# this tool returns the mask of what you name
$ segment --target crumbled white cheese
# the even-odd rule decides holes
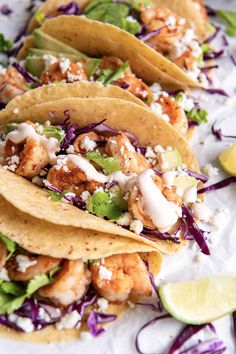
[[[197,189],[194,185],[193,187],[188,188],[184,193],[183,199],[185,203],[196,203],[197,197]]]
[[[93,337],[91,333],[87,331],[82,331],[80,334],[80,339],[82,340],[86,340],[94,338]]]
[[[17,270],[20,272],[25,273],[25,272],[27,269],[28,268],[38,263],[37,262],[36,260],[31,261],[27,256],[23,255],[17,255],[16,258],[16,260],[18,264]]]
[[[219,169],[213,166],[209,163],[202,168],[202,169],[205,174],[209,177],[211,178],[216,177],[219,173]]]
[[[80,197],[83,201],[87,202],[91,195],[88,191],[83,191],[80,196]]]
[[[162,90],[161,86],[157,83],[154,83],[149,87],[152,92],[154,100],[156,100],[159,96],[161,90]]]
[[[42,178],[38,177],[40,176],[36,176],[32,178],[32,183],[33,183],[41,187],[43,186],[43,182]]]
[[[99,305],[99,310],[104,311],[106,311],[108,309],[109,303],[107,299],[103,298],[99,298],[97,301],[98,307]]]
[[[58,62],[58,59],[54,56],[50,54],[44,54],[43,57],[44,62],[45,66],[46,69],[57,62]]]
[[[86,136],[85,137],[82,141],[80,145],[82,149],[86,150],[87,151],[93,151],[97,146],[96,142],[88,138],[90,137]]]
[[[19,316],[15,314],[10,314],[9,316],[9,320],[15,324],[16,324],[17,327],[21,328],[24,332],[29,333],[33,332],[34,330],[34,326],[30,318],[27,318]]]
[[[174,183],[175,178],[177,174],[175,171],[168,171],[166,172],[162,175],[162,178],[165,185],[170,186],[172,186]]]
[[[60,62],[60,69],[63,75],[64,74],[65,74],[70,67],[70,60],[67,58],[62,58]]]
[[[58,330],[67,329],[71,329],[75,327],[80,320],[81,322],[81,315],[77,312],[79,311],[74,310],[73,311],[69,313],[62,317],[60,321],[56,323],[56,327]]]
[[[220,229],[225,223],[229,214],[229,212],[228,210],[223,208],[219,208],[219,210],[218,208],[213,216],[212,216],[210,221],[212,225],[216,227],[218,229]]]
[[[143,230],[143,224],[140,220],[134,219],[136,220],[132,220],[130,224],[130,229],[135,232],[135,233],[139,235]]]
[[[6,68],[2,65],[0,65],[0,75],[5,75],[6,73]]]
[[[46,322],[50,322],[51,319],[49,315],[45,310],[44,308],[40,307],[39,310],[39,318],[44,321]]]
[[[159,144],[154,147],[154,151],[157,153],[161,153],[165,152],[165,149]]]
[[[112,271],[111,271],[105,267],[101,265],[100,264],[98,275],[100,280],[111,280],[112,278]]]
[[[72,154],[75,153],[75,150],[73,145],[70,145],[66,151],[68,154]]]
[[[152,147],[148,146],[147,147],[145,155],[146,158],[156,158],[156,155],[153,150]]]
[[[18,114],[19,113],[19,109],[18,108],[14,108],[13,111],[14,114]]]
[[[197,218],[199,221],[208,222],[206,223],[210,222],[212,215],[212,214],[209,208],[205,205],[201,203],[194,203],[191,208],[193,213],[193,216]]]
[[[3,268],[0,269],[0,279],[6,281],[10,281],[10,280],[7,269],[3,267]]]
[[[182,99],[179,102],[179,103],[183,110],[187,112],[191,111],[194,107],[194,100],[192,98],[185,96],[187,95],[183,93],[182,95]]]
[[[166,25],[171,28],[175,28],[176,24],[176,17],[172,15],[168,17],[165,22]]]
[[[117,224],[123,226],[129,226],[130,224],[131,218],[129,213],[127,212],[125,213],[124,213],[122,217],[117,220]]]

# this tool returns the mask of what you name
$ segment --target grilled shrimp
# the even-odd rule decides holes
[[[5,266],[8,251],[7,250],[7,249],[3,241],[1,239],[0,241],[0,269]]]
[[[188,130],[188,121],[184,111],[180,105],[171,97],[163,95],[159,95],[157,102],[161,105],[163,113],[168,115],[168,116],[170,120],[169,122],[178,130],[183,134],[186,134]]]
[[[92,151],[97,147],[97,143],[101,143],[104,141],[104,137],[97,134],[93,132],[89,132],[89,133],[80,134],[76,139],[73,145],[74,147],[75,152],[80,153],[85,153],[88,151]]]
[[[6,263],[6,268],[8,272],[10,279],[14,281],[28,281],[36,276],[46,274],[52,270],[52,269],[60,264],[61,260],[56,258],[41,255],[37,256],[37,255],[32,256],[27,254],[21,255],[15,253]],[[21,257],[23,262],[32,262],[32,265],[26,268],[24,272],[19,270],[19,263],[20,259],[17,257]]]
[[[53,283],[44,287],[39,290],[39,294],[44,297],[50,298],[52,302],[58,305],[66,306],[78,300],[83,296],[86,291],[87,287],[91,281],[91,275],[82,260],[75,260],[77,261],[69,260],[65,260],[63,266],[63,267],[55,277]]]
[[[39,174],[42,168],[46,166],[49,162],[48,155],[43,145],[38,141],[33,138],[27,138],[24,144],[20,144],[16,145],[8,139],[4,148],[4,163],[8,165],[15,173],[21,176],[28,177],[33,177]]]
[[[99,187],[103,185],[99,182],[93,181],[89,181],[85,173],[78,167],[74,165],[72,161],[67,160],[65,165],[64,165],[59,169],[55,166],[50,169],[47,176],[47,180],[54,186],[62,191],[67,190],[75,194],[79,197],[83,191],[87,191],[92,193]]]
[[[140,6],[141,18],[142,22],[146,25],[147,33],[157,30],[160,30],[157,34],[148,39],[147,39],[146,43],[149,43],[155,50],[160,51],[164,54],[168,54],[170,48],[174,43],[182,38],[185,28],[185,20],[179,17],[167,8],[161,7],[154,9],[148,9],[142,5]]]
[[[149,163],[144,156],[135,151],[134,147],[133,147],[128,138],[124,133],[120,133],[120,134],[114,137],[109,138],[106,147],[107,154],[113,156],[117,160],[118,160],[123,173],[126,175],[131,175],[129,174],[135,173],[139,174],[150,167]]]
[[[138,98],[146,102],[147,100],[148,102],[149,97],[152,97],[152,94],[149,88],[142,80],[138,78],[134,75],[130,73],[125,73],[124,77],[116,81],[115,84],[122,87],[123,82],[124,83],[128,85],[127,89],[126,90],[128,91]]]
[[[26,86],[26,82],[23,76],[19,73],[17,69],[13,67],[8,67],[0,76],[0,102],[3,103],[7,103],[12,99],[17,96],[22,94],[29,90]]]
[[[63,70],[60,62],[56,62],[48,67],[41,75],[40,79],[40,83],[43,84],[48,84],[54,82],[65,80],[67,82],[72,82],[84,80],[88,80],[88,78],[82,66],[78,65],[79,64],[70,63],[70,64],[67,69]]]
[[[145,265],[138,254],[134,253],[135,254],[128,254],[116,255],[105,258],[103,262],[91,265],[90,269],[92,274],[92,282],[98,293],[109,301],[116,302],[121,302],[127,300],[130,295],[141,295],[150,296],[152,292],[152,288],[147,270],[146,269]],[[111,279],[104,279],[100,276],[103,269],[111,274]]]
[[[146,212],[143,206],[142,199],[142,195],[140,191],[136,185],[131,189],[128,201],[128,207],[129,211],[135,220],[136,219],[137,219],[141,221],[146,228],[151,229],[156,229],[156,227],[153,223],[151,219]],[[155,183],[169,202],[172,202],[179,206],[183,203],[182,202],[181,198],[176,194],[176,188],[175,186],[169,187],[164,186],[162,180],[159,176],[155,175],[154,176],[153,178]]]
[[[195,56],[193,54],[192,50],[186,50],[182,55],[176,58],[173,58],[172,60],[175,64],[181,68],[185,69],[189,71],[193,71],[196,65],[196,60],[199,59]]]

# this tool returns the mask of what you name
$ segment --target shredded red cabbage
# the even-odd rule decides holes
[[[221,89],[219,89],[207,88],[209,89],[205,88],[203,90],[210,94],[217,94],[227,97],[229,97],[228,93],[225,91]]]
[[[210,66],[204,67],[200,69],[202,72],[206,73],[211,70],[219,68],[219,65],[214,65]]]
[[[87,293],[79,303],[74,305],[73,309],[78,311],[81,316],[82,318],[87,307],[92,305],[96,302],[97,298],[97,294],[89,289],[88,293]]]
[[[13,11],[7,4],[3,4],[0,8],[0,11],[2,15],[9,16]]]
[[[161,30],[167,27],[168,26],[164,26],[158,29],[145,34],[146,33],[138,35],[137,34],[137,38],[144,42],[148,40],[156,35],[160,34]]]
[[[78,3],[74,1],[68,3],[64,5],[63,5],[58,8],[58,11],[63,13],[65,15],[79,15],[80,13],[80,8]]]
[[[212,126],[211,129],[212,133],[217,139],[218,140],[222,141],[224,137],[225,138],[230,138],[235,139],[236,137],[236,135],[227,135],[223,134],[221,129],[220,128],[218,129],[215,128],[216,121],[215,121]]]
[[[202,174],[192,171],[188,169],[187,171],[188,175],[191,175],[189,176],[193,177],[198,180],[203,181],[201,182],[206,183],[208,181],[208,177]]]
[[[207,12],[208,16],[216,16],[216,11],[211,7],[207,5],[205,5],[205,8]]]
[[[17,63],[13,63],[13,65],[12,66],[16,68],[16,69],[24,78],[27,82],[32,83],[36,83],[36,81],[29,73],[28,74],[26,70]]]
[[[176,337],[169,350],[167,354],[175,354],[176,351],[182,347],[182,345],[194,335],[205,328],[208,327],[215,333],[215,329],[213,325],[211,324],[206,324],[202,325],[189,325],[185,326],[178,336]]]
[[[233,177],[229,177],[221,181],[216,183],[209,186],[207,186],[199,190],[198,191],[197,193],[199,194],[213,191],[221,189],[230,185],[236,183],[236,177],[232,176]]]
[[[144,259],[143,261],[148,272],[150,281],[153,289],[155,293],[157,296],[158,301],[157,302],[157,306],[151,304],[154,311],[159,310],[157,311],[162,312],[164,308],[161,301],[157,287],[155,283],[154,276],[150,270],[149,261]],[[141,303],[138,304],[141,305]]]
[[[101,327],[98,327],[98,324],[108,323],[113,321],[116,320],[117,316],[115,315],[101,313],[93,311],[92,312],[91,311],[87,320],[87,325],[91,334],[94,336],[98,336],[105,332],[105,329]]]
[[[225,47],[229,46],[229,43],[225,35],[223,33],[222,38],[223,44]]]
[[[139,354],[146,354],[141,350],[140,346],[139,337],[142,331],[146,328],[150,326],[155,324],[157,321],[165,319],[170,318],[170,315],[166,314],[161,316],[156,317],[149,321],[144,325],[141,327],[136,336],[135,341],[135,345],[136,349]]]
[[[188,120],[188,128],[190,128],[194,127],[199,126],[199,123],[195,121]]]
[[[187,349],[180,352],[179,354],[214,354],[223,353],[226,349],[224,342],[216,338],[215,338],[202,342],[204,341],[200,341],[198,344],[194,345]]]
[[[174,243],[179,244],[180,242],[180,240],[178,236],[173,236],[167,232],[163,233],[157,230],[149,230],[144,228],[140,235],[144,237],[153,241],[155,241],[156,240],[152,238],[156,238],[160,240],[170,241]]]
[[[189,234],[192,235],[199,246],[202,252],[207,255],[210,255],[210,252],[207,244],[205,240],[204,232],[200,229],[196,223],[190,210],[183,204],[182,207],[182,220]]]
[[[215,26],[215,32],[209,37],[203,42],[205,43],[211,43],[216,37],[221,29],[219,26]]]
[[[235,67],[236,65],[236,60],[234,56],[232,55],[230,55],[230,58],[232,62],[234,65]]]
[[[211,60],[216,59],[223,56],[225,52],[224,49],[222,49],[218,51],[212,51],[209,53],[205,53],[203,59],[206,60]]]
[[[111,182],[106,184],[105,189],[107,191],[118,185],[118,182],[117,181],[113,181]]]
[[[233,331],[235,342],[236,345],[236,313],[235,311],[232,315],[233,321]]]

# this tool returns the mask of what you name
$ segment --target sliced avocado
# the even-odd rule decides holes
[[[163,166],[163,170],[170,170],[181,166],[182,164],[182,160],[181,155],[178,150],[174,149],[174,150],[161,153],[161,159]]]
[[[39,29],[35,29],[33,33],[33,35],[35,42],[36,48],[48,50],[57,52],[62,53],[74,54],[75,55],[82,56],[86,57],[87,56],[74,48],[58,40],[43,32]]]
[[[27,56],[25,62],[26,70],[34,76],[39,78],[45,67],[44,60],[43,61],[42,57],[32,56]]]
[[[59,59],[63,57],[66,58],[70,59],[71,63],[76,63],[80,62],[82,65],[89,79],[92,76],[100,64],[101,60],[96,58],[83,57],[74,55],[72,55],[65,53],[59,53],[51,51],[47,51],[40,49],[30,48],[29,50],[29,54],[26,59],[26,69],[33,75],[39,77],[44,70],[45,68],[45,64],[43,59],[43,55],[48,54],[49,54]]]
[[[233,145],[224,150],[218,157],[220,164],[225,172],[227,172],[229,175],[236,176],[236,144],[233,144]]]
[[[187,175],[185,176],[179,176],[175,177],[174,184],[177,187],[182,189],[184,194],[189,188],[193,187],[197,187],[198,182],[197,181],[195,178]]]

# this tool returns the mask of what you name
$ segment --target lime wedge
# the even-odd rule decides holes
[[[166,284],[159,287],[159,293],[164,307],[168,313],[181,322],[189,324],[203,324],[211,322],[226,315],[231,313],[236,310],[236,277],[224,276],[214,276],[194,281],[182,282]]]
[[[220,154],[218,158],[221,165],[224,170],[229,174],[233,176],[236,176],[236,143],[225,150]]]

